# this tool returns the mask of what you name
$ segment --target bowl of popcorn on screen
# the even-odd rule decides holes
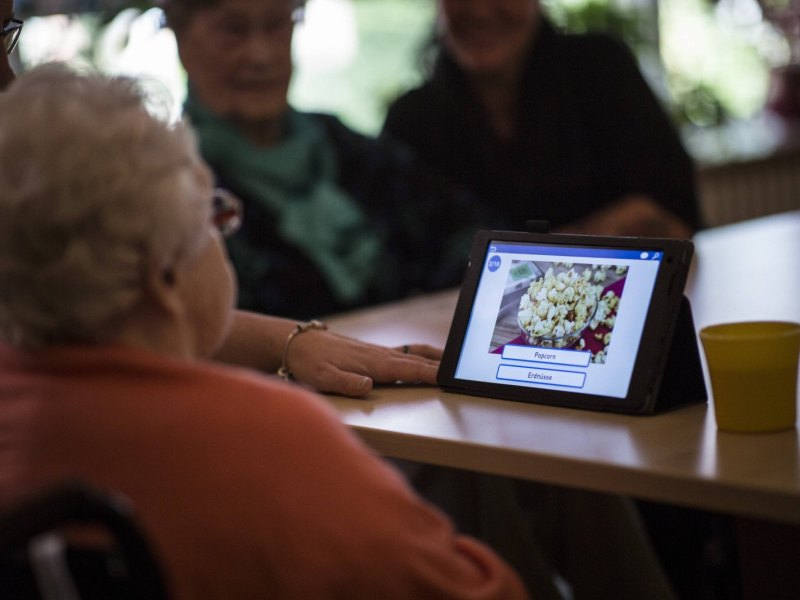
[[[526,343],[533,346],[556,348],[570,348],[577,342],[594,318],[598,305],[597,287],[585,277],[570,266],[557,274],[553,267],[549,267],[543,276],[531,282],[527,290],[520,298],[518,313],[518,322]]]

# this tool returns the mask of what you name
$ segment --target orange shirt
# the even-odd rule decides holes
[[[519,578],[490,550],[475,540],[457,534],[444,516],[414,494],[402,478],[348,431],[322,399],[300,388],[251,372],[209,363],[176,360],[117,345],[62,347],[27,356],[0,344],[0,507],[23,494],[66,477],[76,477],[129,495],[164,565],[174,597],[179,599],[308,598],[526,598]]]

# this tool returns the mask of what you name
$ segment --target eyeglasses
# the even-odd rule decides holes
[[[11,18],[7,24],[3,26],[2,30],[0,33],[0,37],[2,37],[4,46],[7,54],[11,54],[15,47],[18,41],[24,23],[23,19]]]
[[[228,190],[221,188],[216,188],[213,194],[212,217],[212,222],[217,228],[222,236],[226,238],[235,234],[241,228],[243,217],[243,209],[242,202],[238,197]]]

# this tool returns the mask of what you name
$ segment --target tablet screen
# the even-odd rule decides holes
[[[628,392],[663,253],[655,248],[582,247],[492,240],[488,245],[454,374],[457,379],[619,398],[625,398]]]

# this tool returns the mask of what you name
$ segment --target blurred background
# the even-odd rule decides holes
[[[635,52],[645,75],[672,116],[688,148],[701,167],[701,191],[707,223],[714,224],[800,207],[800,0],[541,0],[545,11],[554,23],[569,31],[603,30],[624,39]],[[354,129],[370,134],[378,133],[388,104],[396,95],[421,81],[421,55],[433,29],[434,3],[430,0],[308,0],[305,21],[298,26],[294,40],[296,71],[289,97],[297,108],[335,113]],[[43,61],[56,59],[89,63],[107,71],[150,76],[163,84],[175,115],[179,114],[185,86],[171,31],[162,27],[161,10],[148,0],[17,0],[15,12],[27,22],[15,57],[18,71]],[[771,190],[763,189],[763,181],[770,181]],[[752,206],[755,194],[761,206]]]

